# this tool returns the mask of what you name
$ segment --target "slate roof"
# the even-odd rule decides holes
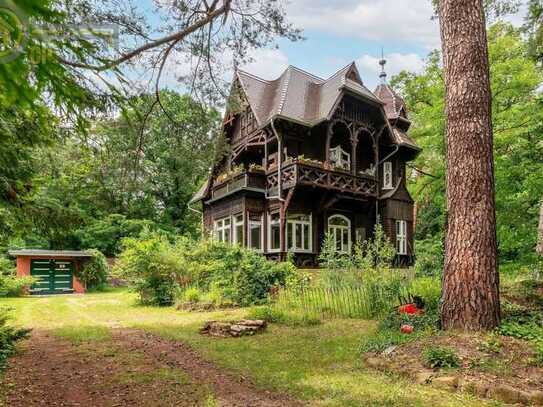
[[[85,258],[92,257],[94,256],[90,253],[82,251],[62,250],[54,250],[32,249],[22,249],[20,250],[11,250],[7,253],[12,256],[33,256],[56,257],[64,257]]]
[[[289,66],[276,80],[268,81],[241,70],[237,70],[236,75],[260,126],[264,126],[273,118],[279,116],[306,125],[311,126],[328,119],[341,94],[341,90],[347,90],[381,106],[383,102],[364,86],[354,62],[342,69],[327,79],[320,78],[293,66]]]

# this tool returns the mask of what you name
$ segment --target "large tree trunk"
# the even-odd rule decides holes
[[[543,257],[543,200],[542,198],[540,209],[539,223],[538,232],[538,242],[537,244],[536,251],[539,255]]]
[[[483,330],[495,328],[500,322],[499,279],[497,268],[497,249],[494,190],[493,141],[491,118],[491,102],[487,42],[482,0],[440,0],[439,12],[446,88],[447,188],[447,209],[448,213],[442,299],[441,319],[443,329]]]

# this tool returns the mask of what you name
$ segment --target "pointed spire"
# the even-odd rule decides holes
[[[386,60],[384,58],[384,52],[382,47],[381,58],[379,64],[381,67],[381,72],[379,76],[382,84],[386,84],[386,79],[387,75],[385,71]]]

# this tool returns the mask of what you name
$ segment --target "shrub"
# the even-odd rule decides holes
[[[16,269],[13,261],[4,257],[0,257],[0,297],[17,297],[25,294],[27,289],[34,283],[35,279],[29,276],[21,277],[16,277]]]
[[[161,306],[172,305],[179,290],[179,281],[183,279],[184,271],[180,257],[174,250],[172,246],[165,237],[155,233],[144,235],[141,239],[127,238],[123,240],[123,250],[114,269],[114,274],[130,283],[140,296],[140,302],[144,304]]]
[[[7,310],[3,308],[0,312],[0,369],[4,369],[7,361],[7,358],[13,354],[15,350],[15,345],[17,341],[24,339],[28,337],[31,330],[27,329],[16,328],[11,326],[7,324],[8,318]]]
[[[78,276],[82,283],[89,289],[99,289],[104,287],[107,281],[109,269],[105,256],[99,251],[95,249],[87,250],[93,257],[83,263]]]
[[[436,346],[431,346],[424,349],[422,354],[423,360],[426,366],[433,369],[440,368],[456,368],[460,366],[460,360],[456,353],[453,349],[444,347]]]
[[[439,236],[435,236],[426,240],[417,241],[415,245],[417,256],[415,264],[415,271],[418,276],[439,276],[442,274],[444,258],[443,238]]]
[[[184,301],[191,302],[195,303],[200,301],[201,295],[201,293],[199,289],[195,287],[189,287],[183,291],[183,297]]]

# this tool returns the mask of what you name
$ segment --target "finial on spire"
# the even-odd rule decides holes
[[[384,52],[382,47],[381,58],[379,64],[381,67],[381,72],[379,76],[381,80],[381,81],[384,85],[386,82],[386,77],[387,75],[385,71],[386,60],[384,58]]]

